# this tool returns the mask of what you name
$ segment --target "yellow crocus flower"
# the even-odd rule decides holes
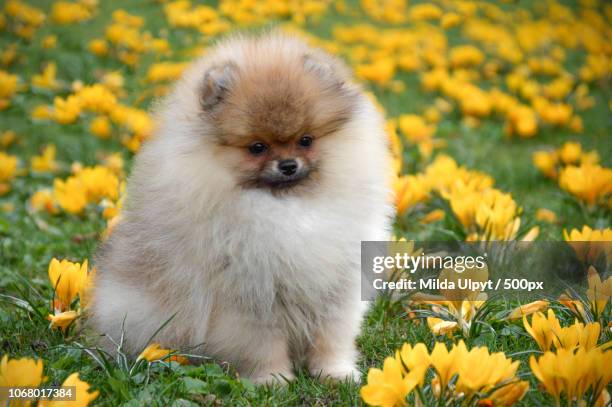
[[[591,266],[588,271],[588,288],[586,292],[588,298],[590,302],[593,312],[597,317],[601,314],[612,297],[612,277],[609,277],[603,281],[595,268]],[[611,257],[607,254],[608,259]]]
[[[456,391],[471,395],[480,392],[488,392],[496,385],[513,379],[520,363],[507,358],[503,352],[498,352],[490,354],[488,348],[483,346],[471,349],[459,362],[458,377],[456,385]],[[478,370],[473,367],[478,365]]]
[[[62,313],[49,314],[46,319],[50,321],[50,327],[53,329],[60,328],[64,332],[74,321],[78,316],[78,312],[71,310],[70,311],[60,312]]]
[[[58,164],[55,160],[56,152],[56,146],[52,144],[45,147],[42,152],[39,156],[35,156],[31,158],[31,169],[36,172],[49,172],[54,171],[58,168]]]
[[[360,393],[363,400],[370,405],[385,407],[406,406],[406,396],[419,384],[419,379],[410,374],[404,375],[401,363],[393,357],[387,357],[384,362],[382,370],[375,368],[371,368],[368,373],[367,384],[361,388]]]
[[[523,316],[523,324],[527,332],[534,338],[541,350],[545,351],[549,350],[553,342],[554,332],[555,328],[561,329],[559,323],[552,309],[548,309],[547,316],[540,312],[536,312],[532,317],[531,326],[528,322],[527,316]]]
[[[460,341],[459,344],[453,346],[451,350],[449,351],[444,343],[436,343],[430,355],[431,364],[435,371],[441,388],[445,388],[452,378],[459,371],[459,362],[466,353],[467,355],[467,349],[463,341]]]
[[[396,360],[400,361],[404,369],[405,373],[413,372],[418,381],[419,386],[423,385],[425,378],[425,371],[430,367],[430,359],[428,351],[426,347],[423,343],[419,343],[414,346],[407,343],[404,343],[401,349],[396,351]]]
[[[5,354],[0,362],[0,387],[38,387],[44,379],[43,372],[43,364],[42,360],[36,360],[29,358],[11,359]]]
[[[138,357],[137,360],[146,360],[149,362],[153,362],[161,360],[175,361],[182,364],[187,364],[187,358],[177,355],[171,355],[176,351],[169,349],[161,348],[161,345],[156,343],[152,343],[145,348]]]
[[[518,319],[524,316],[530,315],[536,312],[545,310],[549,307],[549,302],[545,300],[538,300],[527,304],[521,305],[516,308],[509,314],[507,318],[512,320],[513,319]]]
[[[563,233],[564,238],[573,249],[580,260],[590,263],[597,260],[598,257],[602,254],[609,258],[611,257],[612,253],[607,242],[612,241],[612,229],[608,228],[604,229],[592,229],[588,226],[584,225],[582,230],[574,229],[569,233],[564,229]]]
[[[32,78],[32,85],[39,88],[49,89],[52,90],[58,88],[59,84],[56,78],[57,69],[57,65],[53,62],[46,65],[41,74],[34,75]]]
[[[559,177],[559,186],[586,203],[590,206],[597,204],[600,200],[605,199],[608,195],[612,193],[612,169],[603,167],[599,165],[586,163],[579,166],[568,166],[561,170]]]
[[[87,276],[88,263],[86,259],[82,264],[71,262],[65,259],[60,261],[53,257],[49,265],[48,272],[52,287],[54,288],[57,302],[56,310],[61,311],[68,310],[72,302],[80,291],[82,283]]]
[[[605,351],[600,348],[593,348],[589,350],[579,347],[576,351],[562,348],[555,352],[546,352],[538,359],[532,355],[530,359],[530,365],[532,372],[558,404],[563,393],[568,400],[577,400],[579,405],[585,393],[590,389],[593,391],[593,399],[597,400],[602,392],[612,379],[612,369],[608,368],[612,365],[612,352]]]
[[[427,324],[431,331],[435,335],[443,335],[450,334],[455,331],[459,329],[459,324],[455,321],[449,321],[434,317],[427,317]]]
[[[78,373],[72,373],[62,384],[63,387],[72,387],[75,393],[73,399],[69,400],[51,400],[53,401],[41,400],[39,403],[38,407],[85,407],[98,397],[99,391],[90,392],[90,384],[81,380]]]
[[[529,382],[525,381],[518,381],[507,384],[491,393],[485,400],[491,400],[494,405],[506,406],[510,406],[516,403],[523,398],[526,393],[529,389]]]

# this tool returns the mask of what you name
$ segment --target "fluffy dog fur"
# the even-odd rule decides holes
[[[261,383],[277,377],[293,378],[292,367],[304,365],[315,375],[357,379],[355,341],[366,304],[360,300],[360,240],[387,240],[390,226],[387,147],[382,118],[368,98],[351,81],[347,70],[339,61],[297,39],[274,33],[256,37],[234,37],[223,42],[192,66],[158,109],[156,135],[141,148],[128,184],[127,199],[122,219],[100,250],[89,318],[97,332],[119,339],[124,319],[126,351],[137,355],[157,329],[170,319],[153,341],[175,349],[195,348],[197,353],[233,363],[241,374]],[[279,159],[296,158],[298,173],[285,183],[267,179]],[[249,153],[249,146],[260,141],[270,148],[262,154]],[[306,133],[315,141],[308,147],[297,144]]]

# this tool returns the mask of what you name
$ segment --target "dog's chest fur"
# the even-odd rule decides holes
[[[303,203],[295,206],[291,200],[284,201],[263,195],[250,201],[234,203],[236,209],[223,218],[214,220],[213,230],[221,231],[226,237],[217,248],[223,252],[226,260],[223,264],[223,270],[211,279],[211,284],[221,285],[222,290],[236,299],[236,305],[244,311],[267,317],[277,317],[279,313],[297,313],[308,319],[320,317],[322,304],[333,304],[334,297],[342,295],[346,285],[359,280],[359,233],[348,211],[344,211],[347,217],[339,216],[343,209],[327,204],[325,210],[317,208],[315,202],[312,207],[305,207]],[[218,237],[210,236],[218,242]]]

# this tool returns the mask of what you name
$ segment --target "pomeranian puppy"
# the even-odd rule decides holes
[[[94,330],[117,340],[124,334],[124,350],[136,356],[152,339],[166,347],[184,350],[232,363],[240,374],[260,383],[282,378],[292,379],[294,367],[306,367],[314,376],[358,379],[356,341],[366,303],[360,299],[360,242],[366,240],[388,240],[392,207],[390,203],[388,148],[383,119],[369,98],[352,82],[347,68],[337,59],[292,37],[274,32],[254,37],[238,36],[225,40],[192,65],[157,109],[157,130],[138,155],[128,184],[126,203],[121,220],[99,250],[90,310]]]

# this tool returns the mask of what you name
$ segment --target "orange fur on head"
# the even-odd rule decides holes
[[[241,184],[246,187],[271,187],[275,189],[293,187],[312,177],[317,167],[317,140],[335,134],[355,113],[358,95],[355,86],[349,84],[345,67],[338,61],[315,50],[309,49],[288,53],[281,49],[275,53],[269,51],[269,45],[254,40],[244,49],[246,63],[239,66],[231,61],[215,65],[206,72],[201,92],[201,102],[204,113],[215,125],[215,137],[220,147],[240,152],[234,159],[234,168],[238,171]],[[277,168],[279,163],[294,159],[298,169],[294,175],[284,176]],[[250,147],[257,144],[265,150],[254,154]],[[262,46],[267,46],[268,53],[262,58]]]

